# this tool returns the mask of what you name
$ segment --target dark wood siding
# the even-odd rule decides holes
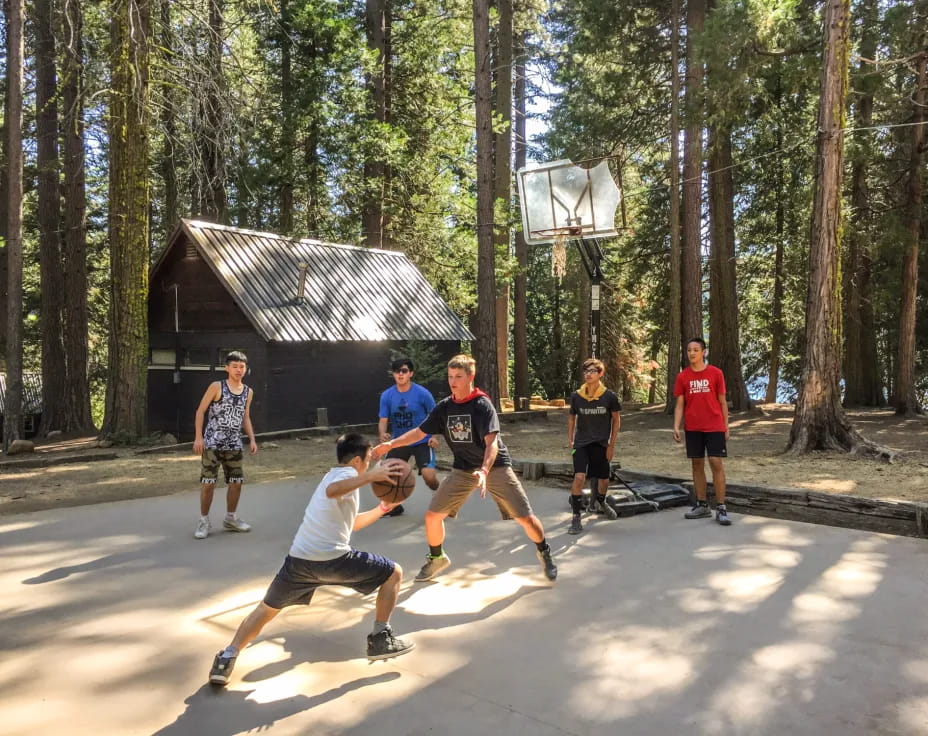
[[[226,332],[195,332],[172,333],[154,332],[149,335],[152,350],[173,350],[178,357],[175,368],[150,366],[148,373],[148,422],[150,431],[171,432],[181,441],[192,441],[194,432],[194,415],[205,390],[211,382],[225,378],[224,353],[231,349],[243,350],[248,357],[249,372],[244,381],[256,391],[251,406],[251,417],[256,432],[269,431],[268,423],[267,360],[267,345],[253,332],[232,331]],[[184,365],[184,355],[189,353],[196,356],[207,355],[212,356],[208,368]],[[175,383],[175,375],[180,379]]]
[[[173,332],[175,328],[175,283],[176,289],[178,322],[180,331],[201,330],[252,330],[251,324],[223,284],[219,281],[202,257],[186,257],[186,237],[182,236],[175,241],[150,286],[149,303],[149,330],[155,332]]]
[[[380,393],[393,383],[389,373],[390,349],[398,347],[400,343],[382,342],[351,342],[317,343],[268,344],[269,371],[268,398],[270,408],[269,430],[311,426],[315,425],[318,407],[327,408],[330,425],[377,422]],[[444,361],[459,350],[458,342],[442,342],[436,344]]]

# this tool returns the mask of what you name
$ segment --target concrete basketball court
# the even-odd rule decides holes
[[[404,517],[385,519],[354,536],[357,547],[382,552],[402,563],[407,576],[393,623],[397,633],[415,640],[417,650],[399,659],[369,664],[363,654],[374,600],[340,588],[321,591],[309,609],[287,609],[241,657],[225,691],[205,684],[212,657],[263,593],[289,546],[313,483],[278,483],[246,488],[241,513],[255,528],[246,536],[219,531],[203,542],[192,539],[197,503],[193,493],[0,518],[0,731],[8,736],[62,733],[87,734],[231,735],[240,733],[393,735],[554,734],[928,734],[928,541],[737,515],[727,530],[707,521],[685,521],[681,508],[613,522],[592,520],[583,536],[569,537],[565,491],[535,486],[528,491],[557,555],[561,575],[553,586],[544,579],[534,553],[515,523],[499,521],[493,502],[473,496],[450,528],[446,546],[454,565],[432,584],[411,583],[426,551],[420,520],[430,493],[420,484]],[[216,523],[225,498],[220,492],[212,514]]]

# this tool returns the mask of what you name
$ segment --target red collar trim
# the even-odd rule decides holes
[[[453,395],[451,395],[451,399],[453,403],[460,404],[466,403],[475,399],[481,396],[487,396],[487,394],[478,388],[474,388],[472,392],[462,400],[455,399]]]

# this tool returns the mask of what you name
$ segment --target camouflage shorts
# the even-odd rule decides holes
[[[204,448],[201,458],[202,462],[201,471],[201,484],[216,484],[220,464],[223,468],[226,484],[244,483],[243,464],[243,454],[241,449],[235,450],[221,450]]]

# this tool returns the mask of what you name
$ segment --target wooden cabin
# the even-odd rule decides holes
[[[404,253],[284,237],[192,220],[181,220],[151,271],[148,318],[150,350],[148,381],[148,419],[150,431],[170,432],[183,441],[193,438],[195,409],[209,383],[224,377],[224,356],[233,349],[247,354],[250,369],[245,381],[256,390],[250,413],[256,432],[315,426],[324,408],[330,425],[377,422],[379,394],[393,383],[389,370],[391,350],[403,351],[409,341],[427,341],[445,361],[460,350],[461,342],[474,338]],[[431,387],[447,394],[447,385]]]
[[[42,386],[42,377],[40,373],[31,373],[27,372],[22,374],[23,383],[22,396],[23,438],[33,438],[39,431],[43,409]],[[7,378],[5,373],[0,373],[0,440],[2,437],[7,387]]]

